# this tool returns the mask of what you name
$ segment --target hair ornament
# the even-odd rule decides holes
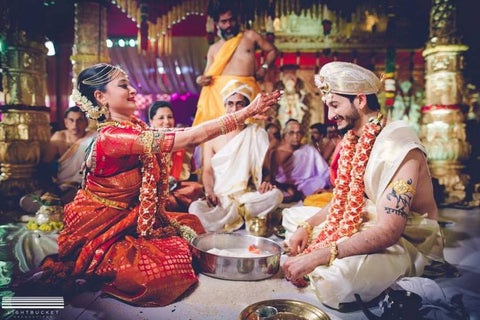
[[[74,89],[72,93],[72,98],[75,103],[86,113],[86,116],[90,119],[94,120],[98,120],[102,115],[104,116],[106,115],[108,111],[105,105],[100,107],[96,106],[95,107],[89,99],[84,96],[76,89]]]

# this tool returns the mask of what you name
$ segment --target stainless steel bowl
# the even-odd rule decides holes
[[[195,237],[191,243],[192,250],[199,262],[201,273],[217,278],[229,280],[241,280],[245,281],[265,279],[271,277],[278,272],[280,262],[281,246],[274,241],[269,239],[255,236],[230,233],[207,233]],[[258,257],[234,257],[221,255],[207,252],[211,249],[216,248],[221,250],[236,249],[243,249],[247,252],[249,245],[254,245],[260,249],[262,253],[268,252]]]

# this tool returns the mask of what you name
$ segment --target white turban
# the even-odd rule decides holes
[[[221,91],[220,94],[221,94],[223,98],[223,102],[225,103],[228,98],[234,94],[238,93],[242,95],[247,98],[251,103],[252,100],[253,88],[244,83],[234,79],[233,79],[229,81],[228,81]]]
[[[346,62],[331,62],[324,65],[321,69],[318,75],[315,76],[315,84],[326,96],[330,93],[334,93],[350,95],[365,94],[376,94],[380,91],[382,84],[381,80],[371,71],[355,64]]]

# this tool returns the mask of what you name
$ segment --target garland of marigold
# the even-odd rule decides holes
[[[382,128],[381,120],[382,116],[379,112],[378,118],[373,118],[364,126],[363,133],[359,139],[351,130],[347,132],[339,161],[338,174],[336,179],[333,199],[328,213],[327,220],[320,231],[319,235],[310,243],[303,253],[308,253],[320,248],[325,247],[343,237],[349,237],[355,233],[363,220],[364,210],[364,175],[370,154],[375,141]]]

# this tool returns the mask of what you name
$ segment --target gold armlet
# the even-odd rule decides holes
[[[330,243],[330,259],[327,266],[331,266],[333,262],[336,258],[338,254],[338,250],[337,245],[335,241],[334,241]]]
[[[140,137],[143,147],[143,152],[146,153],[152,153],[154,139],[154,135],[153,131],[147,130],[141,133]]]
[[[305,221],[298,224],[297,229],[300,228],[302,228],[307,232],[308,236],[308,242],[310,243],[312,239],[312,234],[313,230],[312,226],[307,222]]]
[[[411,180],[407,181],[403,180],[396,180],[398,181],[391,182],[388,187],[390,187],[399,195],[410,193],[411,193],[413,196],[416,192],[415,188],[411,185]]]

